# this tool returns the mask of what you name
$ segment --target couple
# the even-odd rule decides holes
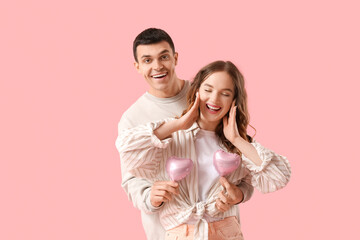
[[[249,116],[247,108],[247,97],[242,74],[231,62],[218,61],[210,63],[199,71],[192,83],[179,79],[175,72],[178,56],[170,36],[164,30],[151,28],[145,30],[136,37],[133,47],[136,68],[149,84],[149,91],[139,98],[123,115],[119,124],[119,135],[116,141],[116,145],[119,151],[122,167],[122,184],[130,199],[137,208],[141,209],[143,224],[148,239],[154,240],[163,239],[243,239],[240,227],[239,213],[236,204],[246,201],[251,197],[254,187],[263,192],[272,192],[285,186],[289,180],[291,172],[287,159],[263,147],[248,136],[246,130],[249,123]],[[241,155],[242,163],[234,172],[220,178],[212,163],[213,153],[220,149]],[[166,159],[172,156],[192,159],[194,167],[188,176],[177,182],[170,181],[165,171]]]

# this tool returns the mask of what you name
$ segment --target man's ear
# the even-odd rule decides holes
[[[178,54],[176,51],[174,54],[175,64],[176,67],[178,60]]]
[[[139,70],[139,63],[135,61],[134,64],[135,69],[140,73]]]

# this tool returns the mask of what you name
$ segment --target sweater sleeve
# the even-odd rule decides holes
[[[290,179],[291,174],[291,170],[289,162],[286,157],[279,155],[272,151],[264,147],[254,140],[251,144],[252,144],[255,148],[263,163],[259,167],[255,164],[242,153],[242,159],[245,166],[249,169],[252,176],[251,181],[253,186],[261,192],[264,193],[268,193],[273,192],[282,188],[286,186]]]
[[[157,181],[159,176],[158,175],[160,169],[159,165],[163,157],[163,151],[165,151],[172,139],[170,138],[160,140],[154,135],[153,131],[163,124],[166,120],[150,123],[149,123],[133,128],[125,129],[120,132],[116,141],[116,146],[119,152],[121,161],[121,165],[124,170],[131,173],[136,177],[144,178],[153,181]]]

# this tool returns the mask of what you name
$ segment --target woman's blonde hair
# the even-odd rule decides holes
[[[239,133],[242,138],[250,142],[252,138],[247,135],[247,128],[249,124],[249,117],[247,102],[247,95],[243,76],[236,66],[232,62],[228,61],[215,61],[203,67],[196,75],[192,83],[189,91],[187,97],[188,108],[183,112],[183,115],[191,108],[194,103],[196,97],[196,93],[199,89],[202,83],[212,74],[216,72],[224,72],[228,73],[231,77],[234,85],[235,94],[234,95],[235,105],[237,106],[236,111],[236,121]],[[215,133],[219,138],[222,145],[230,152],[237,153],[241,154],[239,150],[224,136],[223,129],[223,123],[221,120],[216,128]]]

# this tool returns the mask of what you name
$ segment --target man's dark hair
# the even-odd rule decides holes
[[[170,36],[163,30],[155,28],[148,28],[140,33],[135,39],[133,43],[133,54],[136,61],[137,62],[138,62],[137,55],[137,46],[140,45],[145,45],[158,43],[164,41],[166,41],[170,46],[173,52],[174,53],[175,53],[175,49],[174,44]]]

